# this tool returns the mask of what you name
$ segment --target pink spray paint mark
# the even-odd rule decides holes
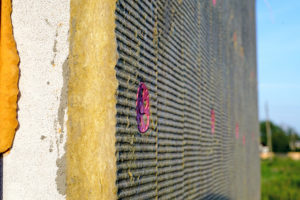
[[[240,138],[239,137],[239,125],[240,124],[236,123],[235,132],[236,139]]]
[[[235,44],[237,41],[237,33],[235,31],[233,34],[233,40]]]
[[[244,146],[246,142],[245,135],[243,135],[243,144]]]
[[[216,0],[212,0],[214,7],[216,4]]]
[[[214,134],[215,132],[215,114],[214,109],[211,109],[211,133]]]

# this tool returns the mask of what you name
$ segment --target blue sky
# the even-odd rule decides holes
[[[268,102],[270,119],[276,123],[283,126],[292,126],[300,135],[300,0],[256,0],[257,47],[258,69],[259,110],[259,119],[261,120],[266,118],[265,107],[266,102]]]

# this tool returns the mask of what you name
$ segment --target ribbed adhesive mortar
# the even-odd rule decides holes
[[[117,159],[117,199],[260,199],[259,159],[258,154],[257,98],[256,79],[256,61],[254,1],[242,1],[234,0],[226,1],[166,0],[150,1],[144,0],[138,1],[118,0],[115,15],[117,45],[119,58],[115,68],[118,82],[117,97],[116,153]],[[140,82],[144,82],[149,90],[150,100],[150,125],[148,131],[142,134],[138,131],[136,119],[136,94]],[[240,138],[235,138],[235,123],[239,124]],[[214,132],[212,135],[212,123],[211,114],[214,110]],[[251,140],[251,133],[255,133],[255,137]],[[245,137],[245,145],[242,144]]]

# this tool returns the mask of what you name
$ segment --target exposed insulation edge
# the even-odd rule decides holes
[[[71,0],[70,43],[70,51],[69,60],[70,74],[68,94],[68,129],[67,152],[67,199],[103,199],[108,200],[117,198],[116,177],[115,136],[116,128],[116,92],[118,83],[116,77],[115,67],[117,59],[117,50],[115,34],[115,10],[116,4],[115,0]]]
[[[17,116],[17,98],[19,90],[18,90],[19,68],[18,70],[19,57],[17,52],[16,45],[13,35],[11,16],[12,9],[11,0],[1,0],[1,8],[0,47],[0,153],[5,152],[11,148],[13,141],[16,129],[18,125]]]

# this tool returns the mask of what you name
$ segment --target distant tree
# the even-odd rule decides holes
[[[286,132],[287,132],[287,133],[289,140],[289,146],[291,151],[298,151],[298,149],[296,149],[295,143],[300,140],[300,136],[298,135],[294,129],[289,127]]]
[[[266,123],[265,121],[261,121],[260,124],[260,128],[261,142],[262,145],[267,146],[267,140],[266,127]]]
[[[286,132],[279,126],[271,122],[270,123],[271,130],[272,136],[272,148],[274,152],[283,152],[281,153],[287,152],[290,150],[289,145],[290,137],[287,132]],[[267,122],[263,121],[261,122],[260,123],[261,142],[264,146],[265,145],[267,144],[266,127],[266,123]]]

